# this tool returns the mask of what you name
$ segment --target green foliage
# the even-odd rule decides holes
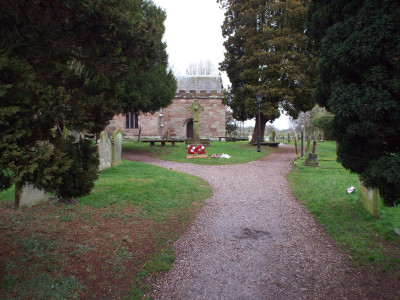
[[[400,202],[400,54],[400,30],[398,23],[400,16],[400,2],[392,0],[374,1],[337,1],[312,1],[308,19],[308,30],[311,42],[320,57],[318,64],[319,77],[316,89],[313,94],[316,101],[335,115],[333,134],[339,143],[338,159],[344,167],[359,174],[368,186],[378,188],[380,193],[385,199],[385,204],[392,205]]]
[[[144,33],[152,39],[148,47],[154,51],[152,59],[148,60],[148,65],[145,69],[136,58],[129,60],[127,76],[124,81],[119,82],[118,98],[122,103],[122,108],[124,112],[153,112],[169,105],[174,97],[177,87],[177,82],[171,70],[167,71],[168,65],[168,57],[166,51],[166,45],[162,40],[165,29],[164,23],[166,16],[160,9],[150,2],[141,0],[144,17],[147,22]],[[145,60],[145,57],[140,58]]]
[[[315,106],[311,98],[313,67],[313,58],[307,50],[304,26],[308,1],[293,0],[289,1],[263,1],[257,0],[245,1],[217,0],[225,10],[225,20],[222,27],[223,35],[226,39],[224,45],[226,50],[225,59],[221,64],[221,69],[226,71],[232,85],[225,102],[232,108],[234,118],[243,121],[257,115],[256,94],[260,90],[264,96],[265,103],[262,105],[261,116],[262,129],[267,121],[272,121],[280,116],[280,108],[285,109],[287,113],[294,117],[298,115],[300,111],[306,111]]]
[[[334,139],[333,132],[333,126],[334,116],[332,115],[322,115],[324,116],[320,116],[313,119],[312,124],[316,127],[321,129],[324,131],[324,135],[326,140],[332,140]]]
[[[355,260],[363,265],[375,265],[385,269],[400,270],[400,258],[398,250],[400,243],[400,239],[395,235],[393,228],[400,227],[400,206],[392,207],[384,207],[380,205],[381,214],[378,220],[364,210],[359,200],[358,188],[358,176],[344,169],[336,160],[336,142],[324,142],[317,145],[317,152],[321,167],[307,167],[303,165],[304,159],[298,160],[296,165],[288,175],[291,187],[295,195],[316,218],[339,245]],[[355,193],[347,194],[346,190],[351,185],[356,187]]]
[[[88,0],[56,1],[20,1],[0,0],[0,121],[0,190],[8,189],[14,181],[19,187],[29,182],[40,188],[57,192],[65,196],[80,196],[88,193],[96,176],[94,171],[97,161],[86,140],[76,144],[71,140],[63,140],[62,132],[65,127],[72,131],[97,133],[102,131],[115,114],[128,111],[153,111],[169,104],[174,95],[176,83],[171,72],[167,71],[167,57],[163,40],[165,14],[151,2],[143,0],[102,1]]]
[[[84,140],[77,143],[65,143],[66,148],[64,151],[67,157],[73,161],[72,167],[66,172],[60,172],[60,175],[62,184],[58,185],[56,190],[54,192],[63,198],[69,198],[80,197],[86,195],[88,195],[94,186],[94,182],[98,177],[98,155],[96,147],[93,147],[90,141]],[[52,186],[50,185],[44,190],[51,191]]]

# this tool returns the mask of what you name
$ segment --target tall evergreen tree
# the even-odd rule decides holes
[[[400,2],[395,0],[333,1],[315,0],[311,3],[308,18],[308,31],[314,46],[320,57],[318,64],[319,77],[317,87],[313,94],[317,102],[334,114],[334,135],[338,143],[338,159],[344,167],[358,174],[368,187],[378,188],[387,205],[393,205],[400,202],[400,25]]]
[[[27,183],[65,197],[77,197],[89,193],[97,176],[97,156],[95,148],[86,140],[77,142],[72,139],[64,139],[62,135],[64,127],[74,131],[101,132],[114,115],[134,106],[128,101],[139,101],[134,97],[127,100],[123,93],[129,93],[130,81],[139,81],[150,74],[158,74],[159,86],[164,84],[169,87],[175,83],[171,73],[167,72],[165,46],[161,40],[164,30],[165,14],[152,3],[144,0],[56,0],[0,0],[0,189],[6,189],[15,181],[17,189]],[[166,92],[164,102],[157,99],[156,91],[146,86],[138,89],[148,97],[143,105],[135,104],[135,109],[152,110],[168,103],[174,96]]]
[[[257,134],[258,122],[261,122],[261,134],[263,138],[266,121],[272,121],[280,116],[280,110],[284,109],[289,115],[296,117],[300,111],[307,111],[314,106],[310,96],[312,89],[313,59],[307,50],[304,29],[308,1],[292,0],[281,1],[271,0],[264,1],[258,0],[241,1],[237,0],[217,0],[225,10],[225,20],[222,27],[223,35],[226,39],[224,45],[226,49],[225,58],[221,65],[221,69],[226,71],[232,85],[227,96],[227,104],[232,108],[234,117],[242,121],[256,117],[256,124],[253,136],[253,143]],[[265,102],[262,106],[261,115],[261,120],[258,120],[255,99],[256,92],[261,90]]]

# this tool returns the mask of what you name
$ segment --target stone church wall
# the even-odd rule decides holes
[[[106,129],[108,135],[117,130],[121,130],[126,138],[138,136],[140,127],[141,136],[146,138],[162,138],[166,137],[183,139],[187,137],[187,132],[188,124],[193,117],[192,113],[187,110],[192,104],[194,99],[198,99],[199,104],[205,109],[199,114],[200,137],[209,139],[225,136],[226,123],[226,107],[222,104],[223,94],[222,84],[220,76],[177,76],[178,86],[175,98],[169,106],[153,114],[140,114],[138,117],[137,128],[129,129],[126,128],[126,115],[121,115],[115,116]]]
[[[153,114],[140,114],[138,124],[141,129],[141,137],[151,137],[155,138],[164,137],[168,135],[172,138],[186,138],[187,134],[187,123],[193,118],[192,113],[187,110],[196,98],[175,98],[170,106]],[[219,136],[225,136],[225,107],[222,103],[222,98],[198,98],[200,105],[204,107],[204,111],[201,112],[199,116],[200,134],[201,138],[215,138]],[[122,130],[125,138],[133,137],[137,137],[139,133],[139,129],[126,129],[126,119],[125,115],[118,115],[113,118],[106,130],[109,134],[116,130]]]

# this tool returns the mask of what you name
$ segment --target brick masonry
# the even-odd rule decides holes
[[[141,137],[165,137],[169,135],[172,138],[178,138],[182,139],[187,137],[187,124],[193,117],[192,113],[186,109],[192,105],[194,99],[198,99],[199,103],[204,107],[204,111],[201,112],[199,116],[200,134],[201,138],[215,138],[221,136],[225,136],[225,132],[226,106],[222,104],[223,95],[222,90],[183,90],[178,88],[177,94],[169,106],[153,114],[139,114],[138,126],[141,128]],[[126,129],[126,119],[125,115],[118,115],[113,118],[106,129],[107,133],[109,134],[118,129],[124,132],[124,137],[136,137],[139,133],[139,129]]]

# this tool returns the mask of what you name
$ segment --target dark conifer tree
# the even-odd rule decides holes
[[[256,119],[256,123],[253,141],[257,135],[258,122],[261,122],[261,136],[264,136],[264,129],[267,121],[272,121],[280,116],[280,112],[283,108],[289,115],[296,117],[300,111],[307,111],[315,105],[311,99],[313,66],[313,59],[306,47],[305,23],[308,1],[293,0],[279,1],[271,0],[267,1],[253,0],[247,1],[225,0],[218,1],[225,10],[225,20],[222,27],[223,35],[226,39],[224,44],[226,50],[225,59],[221,64],[221,70],[226,71],[232,85],[227,96],[227,104],[232,108],[234,118],[241,121],[257,117],[257,106],[254,99],[258,91],[263,92],[265,102],[262,106],[261,120]]]
[[[167,58],[163,39],[165,14],[151,2],[140,0],[107,0],[103,1],[85,0],[26,0],[0,0],[0,189],[6,189],[15,181],[17,189],[27,183],[67,198],[81,196],[89,193],[97,176],[97,150],[84,140],[77,142],[72,139],[63,139],[62,132],[65,127],[72,131],[97,133],[103,130],[114,115],[129,109],[152,111],[169,104],[174,95],[176,84],[172,74],[166,70]],[[150,77],[156,87],[131,83],[145,80]],[[134,89],[137,94],[127,96]]]
[[[338,159],[344,167],[358,174],[368,187],[378,188],[387,205],[393,205],[400,202],[400,6],[400,2],[395,0],[382,0],[348,1],[340,0],[328,1],[316,0],[311,3],[308,18],[308,33],[319,56],[318,69],[319,77],[317,87],[313,94],[316,101],[334,114],[334,135],[338,143]]]

